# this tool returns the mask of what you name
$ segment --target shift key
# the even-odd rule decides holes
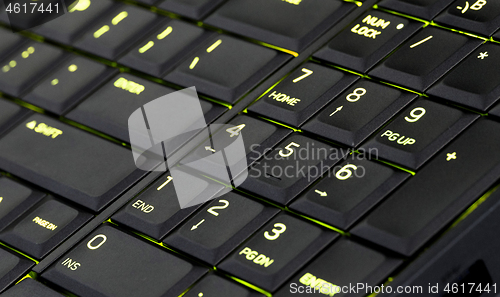
[[[145,172],[136,168],[130,151],[123,147],[79,129],[68,125],[40,114],[34,114],[29,116],[0,140],[0,168],[75,202],[94,211],[98,211],[114,199],[128,187],[140,178]]]

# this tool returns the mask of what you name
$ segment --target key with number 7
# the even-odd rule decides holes
[[[249,111],[290,125],[295,127],[299,127],[319,109],[357,79],[354,75],[343,73],[337,70],[331,68],[308,62],[298,68],[276,86],[265,94],[262,98],[249,108]]]

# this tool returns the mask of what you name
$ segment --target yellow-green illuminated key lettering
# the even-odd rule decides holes
[[[220,39],[213,44],[211,46],[206,49],[207,53],[210,53],[216,49],[222,42],[222,40]],[[189,67],[190,69],[194,69],[198,63],[200,59],[199,57],[195,57]]]
[[[76,1],[68,7],[68,12],[71,13],[75,12],[76,11],[84,11],[90,7],[91,3],[91,1],[89,0],[78,0]]]
[[[117,25],[122,21],[128,17],[128,12],[126,11],[122,11],[111,20],[112,25]],[[110,27],[109,25],[105,25],[101,27],[101,28],[94,32],[93,36],[97,39],[99,38],[107,32],[110,31]]]

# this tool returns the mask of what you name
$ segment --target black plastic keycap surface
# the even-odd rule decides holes
[[[121,231],[109,225],[103,225],[89,235],[79,244],[57,261],[42,274],[43,278],[73,293],[81,296],[134,297],[138,296],[159,297],[178,296],[209,270],[193,264],[167,251]]]
[[[311,1],[293,0],[280,1],[276,0],[230,0],[206,19],[206,23],[258,40],[297,52],[301,51],[319,36],[336,23],[340,21],[346,14],[356,7],[353,3],[348,3],[340,1],[322,0]]]
[[[471,108],[484,112],[488,110],[492,105],[500,99],[500,67],[498,67],[500,60],[500,45],[490,42],[480,47],[470,55],[460,64],[452,70],[441,80],[428,90],[428,94]]]
[[[5,136],[0,139],[0,167],[15,175],[47,189],[92,210],[97,211],[114,199],[127,188],[146,173],[136,168],[133,160],[131,151],[119,145],[98,137],[89,133],[40,114],[33,114],[25,119]]]
[[[500,142],[500,123],[485,119],[480,119],[448,145],[414,176],[404,184],[361,222],[352,229],[351,233],[408,256],[412,255],[418,250],[431,238],[482,195],[500,176],[500,156],[497,152]]]

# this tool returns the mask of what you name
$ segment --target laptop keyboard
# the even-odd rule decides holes
[[[334,292],[336,288],[358,283],[374,286],[389,284],[447,232],[488,197],[500,177],[500,32],[500,2],[452,0],[374,0],[352,1],[330,0],[82,0],[67,13],[39,26],[23,31],[41,15],[10,20],[0,2],[0,296],[206,296],[294,296],[303,291],[305,295],[368,296],[367,291]],[[244,133],[250,175],[237,189],[202,204],[181,209],[170,172],[147,172],[137,168],[132,157],[127,118],[141,106],[166,94],[195,85],[207,125],[228,123],[235,127],[215,134],[225,143]],[[185,138],[167,155],[181,164],[210,155],[211,143]],[[203,184],[207,195],[215,196],[229,189],[210,172],[197,176],[193,188]],[[192,152],[187,156],[174,153],[181,146]],[[307,158],[295,157],[306,152]]]

